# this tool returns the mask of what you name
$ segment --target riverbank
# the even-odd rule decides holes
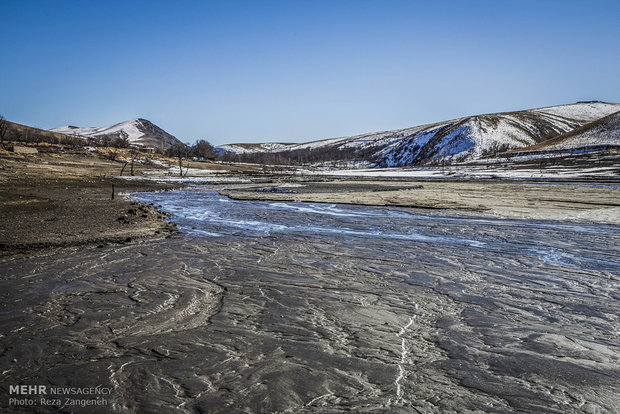
[[[262,172],[257,166],[191,163],[188,178],[180,179],[174,175],[174,164],[152,163],[136,164],[132,180],[118,177],[124,164],[84,152],[77,154],[61,154],[13,155],[0,152],[0,256],[44,248],[88,245],[123,244],[155,237],[170,237],[176,226],[166,221],[166,214],[152,206],[129,200],[121,193],[161,191],[183,187],[189,183],[221,182],[220,194],[238,200],[287,201],[405,207],[414,209],[447,210],[450,214],[474,217],[566,221],[591,223],[620,224],[620,190],[617,185],[595,181],[568,183],[489,180],[427,179],[340,178],[289,174],[282,175],[268,169]]]
[[[31,156],[8,156],[5,152],[0,159],[0,255],[31,251],[40,248],[123,243],[154,237],[166,237],[174,232],[175,226],[165,221],[166,213],[159,211],[154,207],[134,202],[120,194],[131,191],[161,191],[180,187],[180,184],[139,180],[129,181],[117,178],[124,164],[87,154],[73,155],[49,154],[39,154]],[[154,168],[136,165],[135,174],[141,174]]]
[[[581,182],[547,183],[543,182],[470,180],[466,181],[450,180],[375,180],[341,180],[335,179],[330,181],[293,183],[278,181],[268,184],[241,186],[221,190],[220,194],[239,200],[285,201],[409,207],[419,209],[439,209],[479,217],[496,217],[512,219],[545,220],[614,224],[620,224],[620,189],[607,183]]]

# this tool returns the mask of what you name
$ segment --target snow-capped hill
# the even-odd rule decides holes
[[[100,139],[107,139],[114,140],[120,138],[125,138],[132,144],[145,147],[156,148],[162,148],[166,149],[176,144],[182,143],[177,138],[145,119],[138,118],[105,127],[87,127],[65,126],[51,129],[51,131],[71,135],[81,136]]]
[[[606,116],[619,110],[620,110],[620,105],[612,103],[608,103],[597,101],[591,102],[581,102],[572,104],[535,109],[531,111],[546,113],[563,117],[569,119],[579,120],[585,122],[591,122]]]
[[[264,152],[273,152],[286,150],[289,146],[293,146],[296,144],[276,143],[269,142],[267,143],[260,143],[256,144],[248,143],[234,144],[230,144],[222,145],[215,148],[220,152],[225,153],[243,154],[247,153]]]
[[[590,151],[609,148],[620,148],[620,111],[619,111],[566,133],[545,141],[533,146],[525,148],[519,152],[578,151]]]
[[[538,111],[521,111],[511,113],[480,115],[456,120],[423,128],[386,147],[379,152],[379,165],[392,167],[445,159],[452,161],[463,161],[479,158],[486,155],[535,144],[583,125],[583,121]]]
[[[620,105],[600,102],[587,102],[521,111],[473,116],[396,132],[392,135],[382,133],[376,135],[376,142],[384,144],[386,140],[394,139],[374,154],[378,166],[395,167],[443,160],[460,161],[476,159],[483,156],[508,150],[530,146],[575,129],[587,123],[620,110]]]
[[[574,104],[546,107],[520,111],[472,116],[399,130],[378,132],[348,137],[329,139],[298,144],[277,144],[281,147],[268,147],[268,144],[246,144],[241,148],[235,144],[225,146],[231,153],[273,152],[333,148],[339,150],[361,151],[366,156],[365,160],[374,162],[377,166],[394,167],[437,162],[442,160],[459,161],[471,160],[499,152],[527,147],[568,132],[620,110],[620,105],[602,102],[581,102]]]

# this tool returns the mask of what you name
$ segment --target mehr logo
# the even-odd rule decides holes
[[[110,401],[102,396],[109,396],[113,389],[109,387],[102,387],[98,385],[94,387],[49,387],[45,385],[9,385],[9,393],[11,396],[8,400],[9,406],[46,406],[62,408],[69,407],[107,406]]]
[[[44,385],[9,385],[9,394],[14,395],[12,394],[21,395],[43,395],[47,394],[47,387]]]

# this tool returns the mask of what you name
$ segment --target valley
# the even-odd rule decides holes
[[[9,396],[11,384],[37,384],[53,388],[103,388],[109,392],[98,407],[64,405],[53,401],[36,407],[38,412],[158,412],[443,413],[478,412],[615,413],[620,405],[615,391],[620,381],[618,330],[620,274],[620,189],[616,113],[586,122],[609,109],[608,104],[592,103],[544,110],[543,118],[555,123],[554,138],[506,152],[438,158],[431,162],[384,169],[364,159],[274,164],[248,163],[189,155],[198,145],[160,154],[152,147],[165,135],[124,129],[138,127],[131,121],[112,128],[81,130],[90,137],[38,130],[26,134],[34,139],[0,150],[0,276],[3,286],[0,325],[0,391]],[[419,151],[423,127],[401,134],[394,146]],[[432,127],[435,148],[451,148],[444,133],[457,124]],[[488,127],[489,115],[456,123]],[[453,142],[479,136],[456,128]],[[0,406],[7,411],[17,409],[4,398]],[[252,147],[275,151],[284,147],[261,145]],[[574,129],[562,134],[560,123]],[[361,143],[357,138],[337,145]]]

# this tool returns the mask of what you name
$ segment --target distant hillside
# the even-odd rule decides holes
[[[286,143],[241,143],[237,144],[232,144],[222,145],[215,148],[221,153],[230,153],[241,154],[257,152],[265,152],[282,151],[287,150],[292,147],[296,146],[298,144]]]
[[[583,126],[556,137],[522,149],[517,152],[523,153],[534,151],[590,151],[605,148],[620,148],[620,111],[598,120],[588,123]]]
[[[55,142],[60,143],[68,140],[74,137],[58,132],[54,132],[25,125],[9,121],[5,121],[8,126],[6,133],[5,139],[10,140],[33,142],[41,142],[41,141],[54,143]]]
[[[267,143],[263,144],[234,144],[217,147],[222,151],[239,154],[293,152],[300,150],[315,151],[320,148],[327,155],[330,148],[340,155],[347,151],[354,151],[365,156],[364,160],[374,162],[376,166],[393,167],[437,162],[441,160],[462,161],[470,160],[512,149],[523,148],[542,142],[570,131],[620,110],[620,105],[601,102],[580,102],[580,103],[511,112],[479,115],[399,130],[372,133],[355,136],[316,141],[300,144]]]
[[[139,118],[104,127],[87,127],[65,126],[54,128],[49,131],[58,132],[69,135],[74,135],[99,139],[115,140],[119,138],[127,138],[130,143],[141,146],[152,148],[159,149],[163,146],[166,149],[176,144],[184,144],[174,136],[168,133],[151,122],[145,119]]]

